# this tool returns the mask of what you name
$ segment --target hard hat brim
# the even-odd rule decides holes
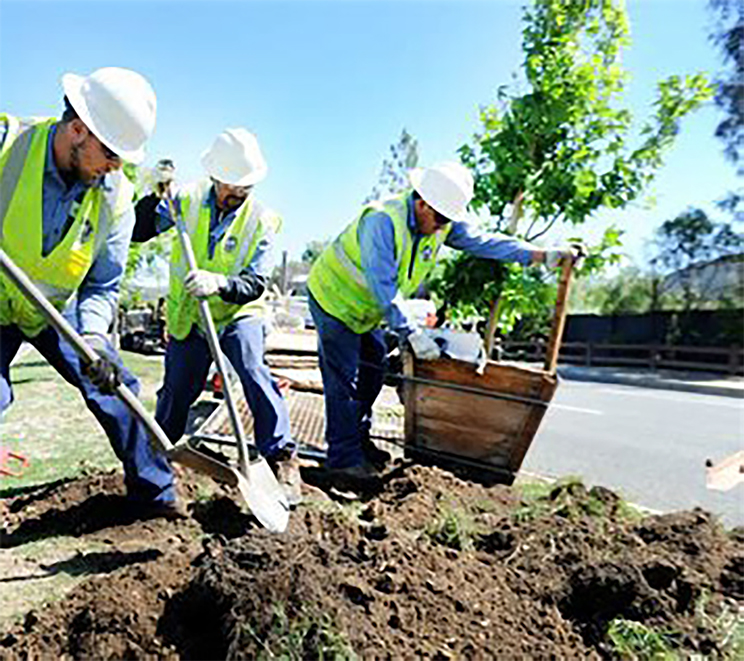
[[[467,222],[469,218],[467,208],[454,215],[439,206],[436,201],[432,201],[428,193],[422,185],[422,179],[426,168],[418,167],[410,170],[408,173],[409,180],[413,188],[421,197],[428,204],[438,212],[450,220]]]
[[[144,146],[136,150],[124,150],[119,146],[107,139],[98,129],[89,112],[87,104],[81,92],[86,77],[71,73],[62,75],[62,86],[65,95],[80,119],[95,136],[107,147],[123,160],[136,165],[142,163],[145,157],[145,151]]]
[[[209,176],[222,183],[235,186],[249,186],[254,185],[265,179],[268,171],[268,167],[261,168],[241,178],[236,178],[220,168],[213,158],[211,153],[211,149],[205,149],[201,155],[201,162],[206,172]]]

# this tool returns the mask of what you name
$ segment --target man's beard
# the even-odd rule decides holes
[[[99,177],[84,173],[80,165],[81,160],[80,153],[85,146],[89,138],[87,136],[81,144],[72,144],[70,154],[70,167],[68,171],[64,173],[63,177],[68,183],[72,183],[79,181],[87,185],[93,184]]]
[[[228,211],[234,210],[243,204],[246,198],[244,197],[239,197],[231,195],[228,195],[225,199],[223,203],[223,208]]]

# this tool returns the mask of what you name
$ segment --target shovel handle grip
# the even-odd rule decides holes
[[[96,353],[62,315],[44,296],[36,286],[2,249],[0,249],[0,268],[18,288],[35,306],[44,317],[63,337],[73,348],[80,358],[88,364],[95,362],[99,358]],[[137,398],[123,383],[117,387],[117,394],[134,414],[148,429],[160,447],[161,451],[168,453],[174,447],[162,429]]]

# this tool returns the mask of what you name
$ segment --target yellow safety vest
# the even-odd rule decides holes
[[[311,269],[308,279],[308,289],[324,311],[346,324],[353,332],[361,334],[376,328],[383,319],[383,312],[370,290],[361,265],[361,252],[358,236],[359,223],[368,213],[381,212],[389,216],[393,223],[395,239],[395,252],[398,269],[397,285],[399,293],[405,297],[412,296],[433,269],[440,249],[450,230],[450,225],[431,235],[420,237],[413,255],[414,236],[408,227],[408,201],[411,194],[409,191],[401,195],[366,206],[358,217],[321,254]]]
[[[276,213],[265,208],[251,195],[236,212],[236,217],[216,246],[213,257],[209,257],[208,248],[211,213],[208,197],[212,184],[208,179],[187,189],[179,195],[182,217],[191,240],[198,268],[230,276],[237,276],[253,258],[259,242],[267,232],[276,233],[280,230],[281,220]],[[170,286],[167,309],[168,332],[180,341],[188,336],[194,324],[202,326],[196,299],[187,293],[183,283],[189,269],[182,251],[179,238],[176,233],[171,254],[170,271]],[[209,296],[208,301],[215,325],[219,331],[238,317],[251,315],[260,316],[266,313],[265,299],[268,292],[264,292],[260,298],[243,305],[226,303],[217,295]]]
[[[6,114],[0,114],[0,122],[6,126],[6,137],[0,149],[0,245],[57,309],[63,309],[85,278],[92,264],[97,246],[101,245],[102,215],[104,208],[112,215],[112,223],[123,214],[131,203],[131,188],[120,173],[109,174],[106,181],[115,185],[108,193],[100,187],[90,187],[77,207],[74,221],[59,244],[46,256],[42,256],[43,212],[43,184],[49,132],[56,119],[21,120]],[[27,337],[33,337],[47,326],[46,320],[7,277],[0,273],[0,325],[17,325]]]

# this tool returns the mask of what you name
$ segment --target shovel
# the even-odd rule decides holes
[[[171,460],[208,475],[213,478],[237,488],[253,513],[262,525],[273,532],[283,532],[286,528],[289,513],[280,504],[264,503],[264,499],[257,497],[255,485],[251,485],[244,474],[233,467],[223,464],[185,444],[174,446],[156,421],[142,405],[136,396],[123,383],[116,388],[117,394],[132,412],[147,428],[160,450]],[[44,317],[70,344],[85,364],[95,362],[99,357],[62,315],[43,295],[36,286],[2,249],[0,249],[0,268],[17,287],[35,306]]]
[[[219,375],[222,379],[224,396],[234,434],[237,441],[239,470],[247,482],[249,488],[244,495],[251,510],[267,528],[284,530],[287,525],[290,507],[284,492],[265,458],[256,452],[254,459],[250,459],[245,431],[229,386],[229,380],[224,356],[221,350],[216,329],[208,302],[202,299],[197,299],[198,305],[210,351]],[[190,272],[198,269],[190,238],[183,219],[177,214],[172,198],[166,197],[171,216],[175,222],[184,258]],[[259,512],[268,520],[262,521]]]

